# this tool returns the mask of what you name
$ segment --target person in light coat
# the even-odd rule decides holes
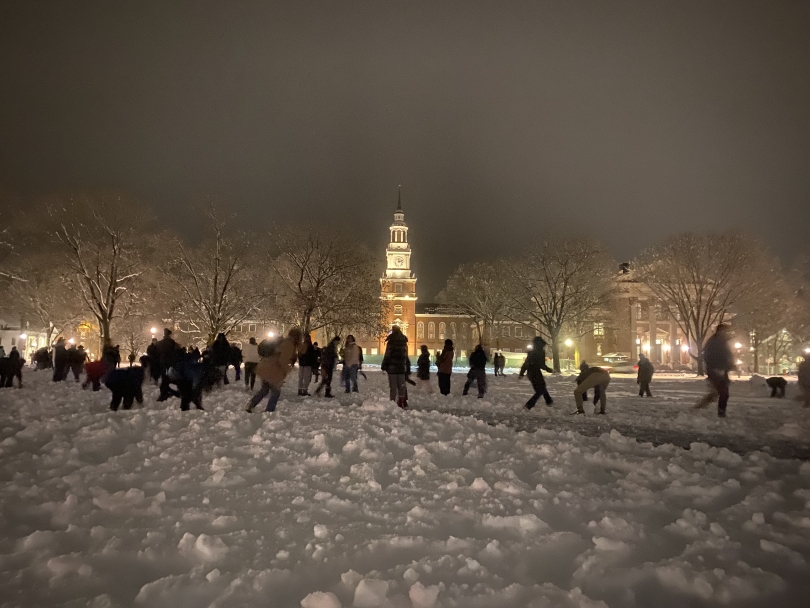
[[[256,375],[256,368],[260,360],[257,343],[255,337],[251,337],[248,343],[243,347],[242,352],[244,367],[244,380],[246,389],[253,390],[255,385]]]
[[[294,327],[289,330],[288,334],[275,349],[270,357],[262,358],[256,369],[256,375],[262,380],[262,387],[250,401],[247,407],[247,412],[252,412],[255,406],[259,404],[264,398],[268,397],[266,412],[274,412],[280,396],[282,387],[287,376],[294,366],[299,355],[303,339],[303,332],[299,327]]]

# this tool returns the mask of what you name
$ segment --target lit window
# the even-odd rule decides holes
[[[510,337],[511,333],[510,332],[510,328],[507,324],[502,327],[502,337]]]
[[[255,333],[256,331],[256,325],[254,324],[249,324],[248,327],[248,332],[251,333]]]
[[[424,323],[422,322],[418,322],[417,325],[417,339],[424,339]]]
[[[435,325],[433,322],[429,322],[428,327],[428,339],[435,339]]]
[[[466,339],[467,335],[467,326],[466,324],[462,324],[461,328],[461,332],[462,338]]]
[[[516,326],[514,329],[514,336],[518,338],[522,338],[523,336],[523,327],[521,326]]]
[[[501,349],[502,351],[503,352],[511,352],[509,348],[505,348]]]
[[[445,339],[446,329],[446,323],[440,321],[439,326],[439,337],[440,341]]]
[[[396,285],[395,283],[395,290],[394,288],[395,293],[402,293],[402,285],[401,283],[397,283]]]
[[[602,354],[602,345],[601,343],[597,343],[597,356],[601,356]]]
[[[522,349],[518,348],[514,349],[514,352],[517,353],[521,353],[523,352]]]
[[[403,309],[402,305],[395,305],[394,308],[394,314],[398,316],[401,316],[403,313]]]
[[[594,336],[601,337],[605,336],[604,335],[604,323],[594,323],[594,331],[593,329]]]
[[[455,322],[451,322],[450,326],[450,330],[451,338],[455,340],[457,335],[456,330],[456,324]]]

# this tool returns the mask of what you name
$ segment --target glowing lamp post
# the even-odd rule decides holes
[[[269,331],[267,335],[268,335],[268,338],[273,338],[275,334],[273,331]]]
[[[155,337],[157,330],[157,328],[156,327],[152,327],[150,330],[152,337]]]

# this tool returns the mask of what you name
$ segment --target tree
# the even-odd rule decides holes
[[[15,272],[25,279],[13,281],[8,286],[5,307],[28,322],[33,322],[36,327],[45,330],[48,343],[52,340],[54,331],[65,331],[79,322],[82,317],[82,301],[65,276],[65,265],[54,264],[52,254],[29,252],[16,268]]]
[[[229,236],[225,221],[221,219],[212,207],[204,212],[208,220],[209,237],[196,247],[190,247],[178,238],[173,241],[174,254],[163,268],[165,280],[170,290],[169,300],[173,301],[176,315],[205,337],[210,344],[219,333],[227,334],[247,319],[257,316],[262,303],[271,294],[266,276],[262,276],[260,269],[263,265],[257,250],[248,235],[240,233]]]
[[[285,312],[284,321],[300,326],[305,333],[328,328],[333,332],[340,328],[353,330],[371,336],[381,336],[385,330],[383,324],[385,305],[379,295],[379,268],[375,257],[354,241],[346,241],[326,231],[311,230],[302,234],[293,229],[277,229],[275,235],[279,253],[273,266],[277,278],[280,308]]]
[[[448,304],[458,310],[459,314],[468,315],[476,326],[483,344],[492,331],[496,330],[496,346],[499,334],[498,326],[507,319],[507,312],[513,299],[512,284],[501,262],[476,262],[459,266],[449,278],[445,287],[437,298],[440,302]]]
[[[523,256],[504,266],[512,285],[510,289],[511,299],[508,315],[513,321],[524,323],[530,322],[545,334],[552,348],[553,370],[560,372],[560,344],[562,331],[569,324],[582,324],[587,319],[594,319],[598,310],[607,306],[614,292],[613,271],[615,264],[602,246],[590,239],[570,238],[557,240],[545,240],[533,247]]]
[[[49,213],[55,234],[69,266],[69,280],[98,324],[101,341],[106,344],[112,340],[110,331],[113,320],[125,312],[127,301],[136,296],[139,279],[145,268],[145,258],[148,254],[148,234],[152,217],[143,205],[119,195],[83,194],[49,204]]]
[[[756,240],[735,232],[701,235],[689,233],[671,237],[662,245],[650,248],[640,256],[634,265],[641,281],[650,289],[675,320],[687,339],[690,347],[689,355],[697,361],[697,375],[704,375],[703,349],[706,341],[716,328],[745,296],[753,292],[767,270],[760,261],[769,258],[764,247]]]

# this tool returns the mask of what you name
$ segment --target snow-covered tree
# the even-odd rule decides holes
[[[168,263],[162,266],[167,291],[165,299],[178,319],[182,320],[211,343],[219,333],[228,334],[247,319],[256,319],[265,300],[271,295],[269,260],[264,259],[259,248],[254,245],[250,236],[243,233],[229,233],[225,222],[212,207],[204,212],[209,233],[199,246],[190,246],[177,237],[171,241]]]
[[[67,276],[89,312],[97,321],[102,342],[111,340],[110,328],[113,320],[125,312],[125,303],[136,295],[139,279],[145,268],[145,259],[149,251],[149,235],[152,216],[143,204],[117,195],[104,195],[82,194],[51,204],[49,210],[54,232],[68,265]]]
[[[545,240],[537,244],[523,255],[504,265],[512,286],[510,291],[512,295],[508,315],[516,322],[530,322],[546,336],[552,350],[553,370],[560,372],[560,346],[564,328],[572,323],[581,324],[587,319],[593,319],[599,310],[607,306],[615,289],[613,280],[615,263],[602,246],[590,239],[578,238],[564,238],[556,240]]]
[[[756,240],[736,232],[701,235],[690,233],[670,237],[665,243],[646,250],[633,265],[639,276],[675,320],[687,339],[690,347],[689,353],[697,362],[697,375],[704,375],[703,348],[707,339],[745,297],[751,295],[763,281],[771,281],[773,269],[761,262],[769,258],[764,247]]]
[[[513,298],[513,284],[501,261],[493,262],[478,262],[463,264],[455,270],[437,299],[441,302],[453,307],[461,314],[469,316],[477,328],[482,344],[486,345],[487,339],[494,330],[497,348],[500,334],[499,327],[501,323],[507,320],[507,313]]]
[[[380,299],[379,266],[376,258],[364,247],[352,239],[345,239],[328,231],[310,230],[304,232],[291,228],[275,230],[274,238],[278,253],[273,265],[277,279],[279,306],[284,313],[286,322],[300,326],[305,333],[322,329],[330,331],[355,331],[377,337],[385,331],[383,324],[385,305]]]

